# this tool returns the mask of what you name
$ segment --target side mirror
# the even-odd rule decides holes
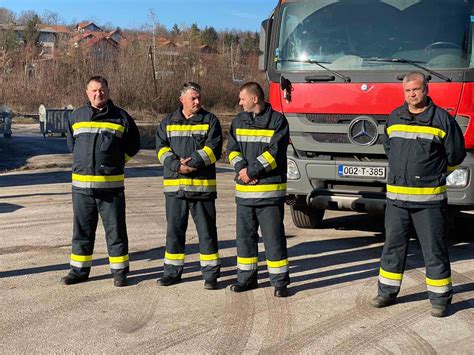
[[[262,71],[266,71],[268,66],[269,49],[269,45],[271,37],[271,33],[272,25],[273,20],[271,18],[262,22],[261,27],[259,42],[259,59],[258,68]]]

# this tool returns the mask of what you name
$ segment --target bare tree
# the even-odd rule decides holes
[[[40,17],[41,23],[49,25],[55,25],[64,24],[64,20],[58,13],[47,10],[46,9]]]
[[[0,8],[0,23],[4,24],[13,23],[16,21],[16,16],[14,12],[8,9],[1,7]]]

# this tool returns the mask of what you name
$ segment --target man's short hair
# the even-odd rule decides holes
[[[265,100],[264,92],[262,88],[258,83],[254,82],[247,82],[240,87],[240,91],[246,90],[249,93],[253,95],[258,97],[259,102],[264,102]]]
[[[426,76],[424,73],[416,71],[414,71],[405,75],[403,79],[403,83],[405,83],[419,79],[421,78],[423,87],[426,88],[428,84],[428,81]]]
[[[108,82],[105,77],[101,76],[91,76],[87,82],[86,86],[86,88],[91,81],[92,83],[92,81],[101,83],[102,85],[108,88]]]
[[[186,82],[185,84],[184,82],[181,92],[181,96],[185,94],[189,90],[193,90],[199,93],[201,93],[201,86],[198,84],[194,82]]]

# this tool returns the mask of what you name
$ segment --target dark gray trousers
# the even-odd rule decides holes
[[[237,204],[237,268],[238,282],[241,284],[248,284],[256,281],[257,277],[258,245],[258,228],[260,227],[266,253],[267,263],[271,285],[275,287],[280,287],[288,285],[290,283],[286,240],[283,221],[284,217],[284,203],[276,205],[260,206],[246,206]]]
[[[72,196],[74,216],[73,219],[73,230],[71,264],[71,272],[81,278],[88,278],[92,262],[92,257],[99,215],[101,218],[104,226],[111,270],[112,274],[125,274],[129,271],[128,250],[128,239],[126,227],[125,210],[125,198],[124,191],[110,192],[102,192],[98,191],[91,195],[73,192]]]
[[[429,298],[432,304],[443,305],[450,303],[452,298],[451,273],[447,242],[447,206],[443,205],[438,207],[414,209],[408,208],[401,208],[389,203],[386,209],[385,221],[386,239],[381,258],[381,268],[378,285],[378,294],[387,297],[396,297],[400,291],[401,277],[405,269],[409,240],[409,235],[412,225],[415,230],[421,247],[426,269],[426,280]]]
[[[164,275],[172,277],[181,277],[184,266],[184,260],[186,236],[186,232],[188,225],[189,213],[190,211],[196,227],[199,239],[200,259],[201,270],[204,280],[213,281],[220,277],[220,260],[218,256],[218,246],[216,220],[215,200],[192,200],[166,196],[166,215],[167,221],[166,250],[164,266]]]

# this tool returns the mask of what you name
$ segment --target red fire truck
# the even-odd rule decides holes
[[[288,199],[295,225],[302,228],[315,228],[320,225],[326,209],[349,210],[373,213],[382,212],[385,206],[387,160],[381,143],[385,121],[392,110],[404,103],[401,81],[406,73],[416,70],[425,73],[429,79],[429,93],[435,103],[448,111],[463,129],[468,155],[463,164],[447,177],[450,208],[454,211],[474,209],[474,192],[471,181],[474,165],[474,0],[280,0],[270,17],[262,23],[260,68],[266,72],[269,83],[269,99],[273,107],[286,115],[290,125],[291,144],[288,151]]]

